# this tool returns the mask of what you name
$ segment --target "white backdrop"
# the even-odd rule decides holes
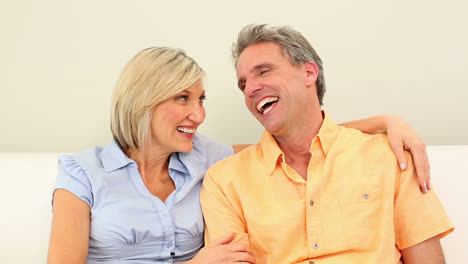
[[[148,0],[128,1],[106,0],[40,0],[0,0],[0,152],[29,151],[75,152],[93,145],[105,145],[110,140],[109,119],[110,98],[115,81],[122,67],[136,53],[145,47],[166,45],[185,49],[207,72],[206,86],[208,99],[206,103],[207,119],[200,131],[224,143],[255,143],[263,130],[245,108],[242,95],[236,88],[235,75],[230,57],[230,47],[240,28],[249,23],[269,23],[275,25],[289,25],[300,31],[309,39],[324,61],[327,90],[325,97],[325,107],[336,123],[382,113],[394,113],[402,116],[411,123],[428,144],[468,144],[468,107],[465,102],[468,98],[468,2],[461,0],[434,1],[430,0],[402,1],[365,0],[347,1],[262,1],[164,1]]]

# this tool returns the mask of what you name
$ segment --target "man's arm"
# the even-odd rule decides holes
[[[401,250],[401,252],[405,264],[417,264],[419,263],[424,264],[446,264],[444,256],[438,235],[427,240],[415,245],[405,249]]]
[[[210,175],[210,170],[208,170],[204,180],[200,195],[200,199],[205,221],[205,244],[208,244],[230,233],[234,233],[235,237],[234,241],[241,242],[249,245],[248,237],[246,232],[245,223],[240,207],[240,201],[234,197],[226,197],[225,192],[223,192],[218,184],[213,179]]]
[[[409,162],[407,171],[399,171],[396,180],[396,184],[394,200],[394,217],[395,241],[403,257],[404,263],[445,263],[439,239],[452,232],[454,228],[449,219],[439,199],[433,190],[423,193],[418,190],[416,178],[414,177],[415,169],[412,162]],[[407,151],[407,158],[411,161],[411,156]]]

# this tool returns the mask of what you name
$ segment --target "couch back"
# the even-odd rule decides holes
[[[0,219],[0,226],[2,226],[2,234],[0,238],[0,248],[2,263],[17,264],[46,263],[47,250],[52,216],[51,203],[52,189],[54,185],[57,172],[57,157],[63,153],[0,153],[0,174],[3,180],[3,190],[0,194],[0,202],[3,215]],[[468,185],[468,145],[461,146],[428,146],[428,150],[431,167],[432,181],[434,188],[446,209],[455,227],[455,231],[446,237],[442,241],[446,257],[447,263],[466,263],[468,258],[467,246],[468,242],[468,213],[466,189]]]

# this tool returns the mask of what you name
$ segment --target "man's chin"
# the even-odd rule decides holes
[[[279,135],[280,133],[280,128],[279,126],[275,124],[276,125],[272,124],[262,124],[264,128],[266,131],[274,136]]]

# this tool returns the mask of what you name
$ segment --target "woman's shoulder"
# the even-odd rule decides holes
[[[103,148],[99,146],[95,146],[76,153],[68,154],[60,156],[58,160],[59,170],[59,174],[65,173],[71,176],[87,178],[91,175],[96,174],[93,172],[103,169],[102,163],[100,155]]]
[[[191,152],[199,157],[205,164],[207,168],[219,161],[234,154],[232,146],[217,142],[213,140],[202,134],[196,133],[193,142],[193,149]]]
[[[99,165],[102,165],[100,154],[103,148],[99,146],[95,146],[85,150],[75,153],[63,155],[59,157],[59,163],[61,163],[67,167],[99,167]]]

